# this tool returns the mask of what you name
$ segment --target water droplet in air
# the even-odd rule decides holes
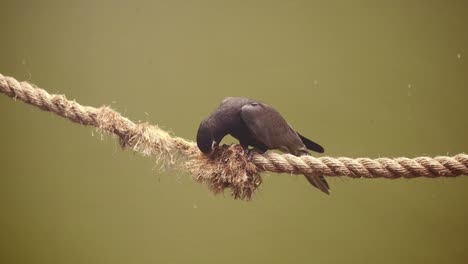
[[[458,53],[457,56],[458,59],[461,59],[461,53]]]

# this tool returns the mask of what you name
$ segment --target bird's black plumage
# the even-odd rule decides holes
[[[280,114],[279,112],[267,104],[251,99],[236,97],[229,97],[224,99],[218,108],[207,118],[200,124],[197,135],[197,144],[200,150],[204,153],[210,153],[221,141],[228,134],[239,140],[239,142],[246,150],[250,145],[262,153],[271,149],[277,149],[297,156],[309,154],[307,149],[321,153],[325,151],[320,145],[304,137],[294,130]],[[329,186],[323,176],[305,175],[307,179],[311,184],[327,194],[329,193]]]

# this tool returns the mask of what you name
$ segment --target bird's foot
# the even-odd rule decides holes
[[[261,151],[260,150],[256,148],[251,148],[253,149],[246,149],[245,152],[246,153],[247,159],[249,162],[253,160],[253,157],[255,153],[261,153]]]
[[[252,161],[253,157],[253,151],[254,153],[253,149],[247,149],[246,152],[247,159],[249,162]]]

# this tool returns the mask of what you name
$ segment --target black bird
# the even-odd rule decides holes
[[[272,107],[267,104],[251,99],[236,97],[229,97],[224,99],[218,108],[207,118],[200,125],[197,134],[197,146],[204,154],[210,154],[219,144],[224,137],[229,134],[239,140],[240,145],[246,150],[250,145],[256,150],[263,153],[271,149],[278,149],[286,153],[290,153],[297,156],[305,155],[309,155],[307,149],[322,153],[324,152],[323,147],[301,135],[293,129],[281,115]],[[306,179],[314,186],[329,195],[329,185],[323,176],[309,175],[305,175]]]

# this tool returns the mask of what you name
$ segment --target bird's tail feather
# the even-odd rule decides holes
[[[310,175],[306,174],[305,176],[306,178],[312,185],[328,195],[330,194],[330,188],[328,183],[322,175],[319,176],[315,175]]]
[[[305,137],[298,133],[297,133],[301,140],[307,148],[307,149],[312,150],[319,153],[323,153],[324,152],[324,148],[320,145]]]

